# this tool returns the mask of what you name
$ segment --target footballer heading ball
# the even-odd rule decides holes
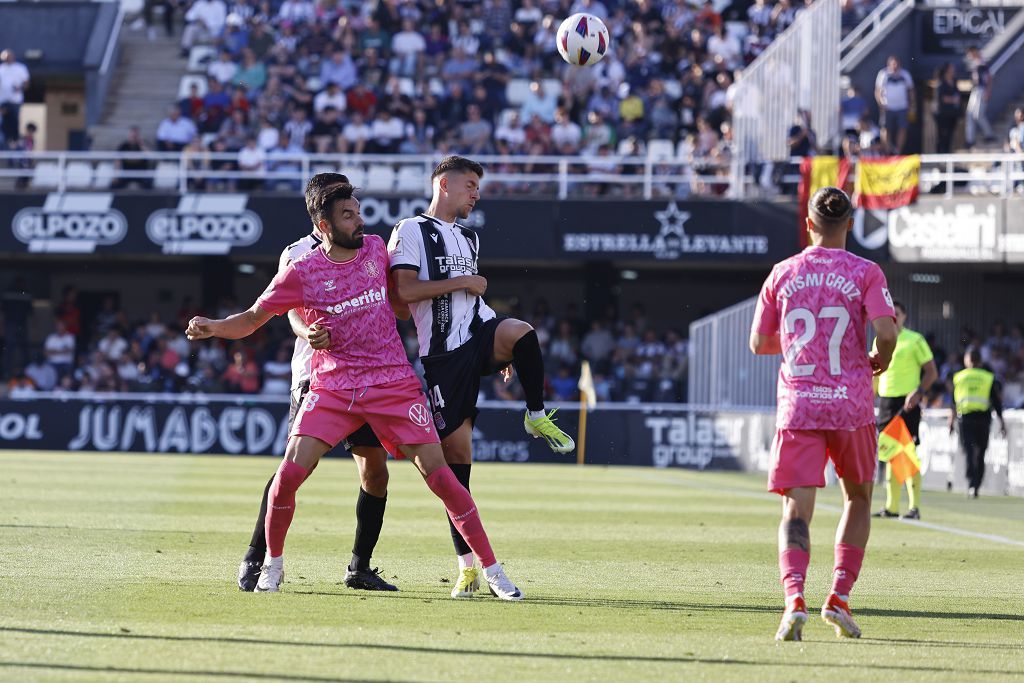
[[[574,66],[587,66],[595,64],[603,58],[609,45],[609,35],[607,27],[599,18],[593,15],[584,13],[578,13],[572,15],[563,21],[558,30],[556,38],[558,51],[564,60]]]

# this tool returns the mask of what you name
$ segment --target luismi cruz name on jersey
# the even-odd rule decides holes
[[[258,214],[246,209],[248,198],[247,194],[186,194],[181,197],[176,209],[161,209],[152,213],[146,221],[146,234],[153,243],[161,247],[165,254],[227,255],[235,247],[250,246],[258,241],[263,231],[262,221]]]
[[[608,253],[648,253],[658,259],[674,259],[684,254],[703,254],[760,255],[769,253],[769,241],[765,235],[698,234],[688,235],[683,226],[691,216],[690,212],[680,211],[676,203],[672,201],[664,211],[658,211],[653,214],[660,225],[660,231],[655,235],[634,232],[612,233],[568,233],[563,235],[563,248],[565,252]]]

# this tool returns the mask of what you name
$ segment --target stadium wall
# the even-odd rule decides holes
[[[248,455],[281,455],[287,438],[287,399],[279,398],[132,394],[123,396],[71,396],[0,402],[0,449]],[[603,404],[593,410],[588,421],[586,464],[603,465],[767,472],[774,429],[773,411],[737,411],[673,404]],[[553,454],[541,440],[527,438],[522,431],[521,405],[498,402],[481,402],[481,415],[474,431],[474,459],[480,462],[535,463],[567,463],[566,457]],[[947,411],[927,411],[921,427],[921,454],[926,489],[964,488],[966,464],[946,426]],[[1007,412],[1008,439],[992,431],[983,492],[987,494],[1024,496],[1024,411]],[[561,407],[560,416],[564,424],[576,424],[579,408],[569,403]]]

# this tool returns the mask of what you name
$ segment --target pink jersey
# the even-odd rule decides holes
[[[761,289],[752,330],[761,335],[779,334],[783,356],[777,388],[777,426],[781,429],[814,430],[855,429],[874,422],[872,372],[867,356],[866,323],[885,316],[896,317],[884,275],[878,265],[841,249],[810,247],[800,253],[776,265]]]
[[[338,263],[329,259],[322,248],[315,248],[300,256],[278,274],[257,301],[261,309],[278,315],[297,308],[307,326],[319,320],[329,329],[332,345],[328,350],[314,350],[311,363],[311,389],[341,390],[375,386],[415,376],[396,328],[396,320],[388,298],[389,258],[383,241],[379,236],[365,235],[364,245],[350,262]]]

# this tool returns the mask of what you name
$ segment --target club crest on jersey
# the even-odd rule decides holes
[[[369,277],[375,279],[379,276],[380,272],[377,262],[370,260],[364,262],[363,267]]]
[[[408,409],[408,415],[411,421],[418,426],[427,428],[429,432],[429,426],[431,418],[428,409],[421,403],[415,403]]]
[[[335,280],[332,279],[324,281],[324,285],[325,291],[332,291],[336,289]]]

